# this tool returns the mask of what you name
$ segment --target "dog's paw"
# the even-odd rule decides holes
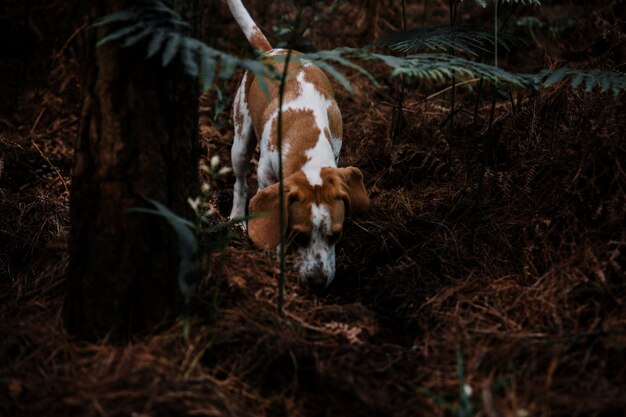
[[[247,232],[247,223],[246,221],[242,221],[237,223],[233,226],[238,230],[239,230],[244,234],[248,233]]]
[[[239,210],[235,210],[234,207],[229,216],[229,220],[231,221],[239,219],[240,221],[235,224],[234,227],[243,231],[244,233],[247,232],[247,221],[242,219],[245,215],[245,211],[243,212]]]

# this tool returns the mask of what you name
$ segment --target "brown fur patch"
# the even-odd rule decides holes
[[[314,115],[312,110],[295,109],[290,109],[283,112],[282,119],[282,140],[284,144],[289,144],[289,149],[284,156],[283,166],[284,172],[286,177],[298,171],[307,161],[306,151],[314,147],[319,139],[320,131],[316,125]],[[272,123],[270,140],[268,145],[271,151],[277,151],[278,137],[278,121],[276,117]]]
[[[343,129],[342,118],[341,113],[335,101],[331,106],[328,110],[328,114],[329,124],[331,134],[331,138],[339,138],[339,139],[343,138]]]
[[[263,33],[257,28],[251,37],[250,42],[253,48],[266,52],[272,49],[272,47],[267,39]]]

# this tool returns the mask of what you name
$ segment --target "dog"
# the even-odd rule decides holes
[[[333,281],[335,274],[335,246],[342,234],[345,216],[363,214],[369,207],[369,197],[364,185],[362,172],[356,167],[337,168],[342,141],[342,119],[329,78],[313,63],[296,58],[301,54],[292,50],[285,83],[282,110],[282,140],[285,229],[288,245],[297,248],[297,262],[301,284],[319,292]],[[244,217],[247,194],[247,171],[258,139],[260,151],[257,170],[258,190],[249,203],[249,215],[267,214],[249,219],[247,230],[252,242],[259,248],[274,249],[280,244],[279,189],[279,156],[277,148],[278,126],[279,88],[268,79],[264,88],[252,73],[246,71],[236,94],[233,107],[234,135],[231,157],[235,181],[230,219]],[[288,51],[284,49],[273,49],[240,0],[228,0],[229,9],[252,47],[262,53],[260,59],[272,63],[279,73],[283,72]]]

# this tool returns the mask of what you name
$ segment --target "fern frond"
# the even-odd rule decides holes
[[[296,56],[292,56],[292,60],[298,60],[304,62],[311,62],[319,67],[334,78],[349,92],[353,93],[352,87],[346,77],[334,68],[329,62],[335,62],[345,67],[353,69],[360,73],[370,80],[374,85],[379,86],[375,78],[364,68],[355,62],[355,60],[361,59],[369,53],[364,49],[344,47],[331,50],[325,50],[312,53],[307,53]]]
[[[509,82],[517,86],[525,86],[534,85],[534,79],[526,74],[511,73],[501,68],[488,64],[472,61],[461,57],[444,54],[422,54],[400,57],[378,54],[372,54],[373,58],[382,60],[392,69],[391,77],[402,76],[410,79],[416,78],[440,81],[449,78],[472,78],[479,77],[491,81],[499,80]]]
[[[626,74],[610,71],[595,69],[585,71],[565,67],[555,70],[545,70],[533,75],[535,82],[546,88],[548,88],[569,78],[571,88],[576,89],[584,85],[584,90],[588,92],[592,91],[597,88],[604,93],[610,91],[616,96],[626,89]]]
[[[477,55],[481,52],[486,53],[491,53],[494,42],[493,29],[470,26],[438,26],[405,32],[393,33],[375,42],[374,46],[383,46],[402,53],[414,53],[428,50],[435,51],[447,51],[451,49],[463,51],[472,55]],[[512,46],[518,46],[526,43],[521,39],[511,35],[500,35],[498,39],[498,47],[509,51]]]
[[[532,5],[536,6],[540,6],[541,5],[540,0],[502,0],[503,2],[508,3],[514,3],[519,4],[517,3]],[[475,2],[485,8],[487,4],[486,0],[475,0]]]
[[[165,39],[166,39],[168,32],[165,30],[158,30],[153,33],[151,40],[149,44],[148,49],[147,58],[151,57],[158,52],[161,48]]]
[[[182,34],[172,30],[169,34],[167,43],[163,51],[162,58],[162,66],[167,66],[179,51],[179,47],[182,42]]]
[[[541,86],[547,88],[566,79],[570,79],[570,86],[574,89],[584,85],[587,92],[597,88],[603,92],[610,91],[617,95],[626,89],[626,75],[617,72],[597,70],[584,71],[568,68],[545,70],[535,74],[513,73],[498,67],[446,54],[416,54],[404,57],[373,53],[365,49],[347,48],[336,49],[304,54],[291,58],[314,63],[350,92],[352,88],[346,76],[336,68],[335,64],[356,70],[376,84],[375,78],[357,61],[380,60],[391,68],[391,78],[402,75],[408,78],[418,78],[439,81],[450,78],[477,77],[492,81],[505,81],[517,86],[537,88]],[[278,79],[279,75],[271,65],[258,60],[242,59],[210,47],[198,40],[180,32],[177,28],[184,24],[180,17],[158,0],[145,0],[140,3],[146,7],[146,13],[139,6],[107,16],[96,22],[96,26],[114,24],[117,28],[101,39],[97,45],[102,45],[112,41],[120,41],[122,46],[129,47],[145,40],[147,47],[147,57],[153,57],[160,53],[161,62],[165,67],[178,55],[188,75],[199,78],[204,90],[208,90],[216,77],[229,78],[237,67],[244,68],[256,76],[262,89],[268,91],[267,80]],[[467,48],[476,47],[482,42],[489,42],[491,38],[486,35],[468,31],[458,36]],[[451,47],[443,37],[443,30],[430,32],[433,36],[425,43],[430,49]],[[426,41],[418,38],[417,43]],[[510,43],[512,38],[504,41]]]
[[[159,0],[144,0],[135,5],[130,8],[119,11],[98,19],[91,25],[94,27],[109,25],[113,23],[132,22],[139,22],[149,26],[156,24],[162,24],[167,23],[176,26],[189,26],[189,24],[182,19],[180,15],[173,10],[169,8]]]
[[[585,90],[590,91],[598,87],[601,92],[611,91],[615,96],[626,89],[626,74],[609,71],[595,70],[583,71],[570,68],[563,68],[555,70],[543,70],[538,73],[532,74],[511,72],[496,66],[446,54],[418,54],[402,57],[384,54],[372,53],[364,49],[346,48],[339,48],[333,50],[304,54],[294,58],[313,62],[334,78],[351,93],[352,89],[346,77],[340,72],[335,69],[329,61],[335,62],[347,67],[356,69],[374,79],[357,61],[379,60],[383,62],[391,69],[390,78],[402,75],[409,79],[425,79],[433,81],[443,81],[454,78],[482,78],[492,82],[507,82],[518,87],[529,87],[537,90],[541,87],[548,88],[561,81],[569,78],[571,88],[577,88],[584,84]]]
[[[188,25],[177,13],[170,9],[159,0],[144,0],[130,9],[117,12],[99,19],[93,26],[103,26],[114,24],[116,28],[97,42],[97,46],[101,46],[113,41],[120,41],[122,47],[129,47],[137,44],[142,41],[147,41],[147,59],[159,55],[162,66],[168,66],[178,55],[186,72],[193,77],[198,77],[204,90],[209,90],[216,76],[225,79],[230,78],[236,68],[241,67],[251,72],[258,77],[262,89],[268,90],[265,78],[276,79],[278,76],[271,66],[262,63],[256,60],[242,59],[215,49],[192,37],[180,32],[177,28]]]

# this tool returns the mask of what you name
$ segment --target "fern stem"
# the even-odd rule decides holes
[[[449,143],[448,150],[448,161],[451,161],[452,154],[452,143],[454,132],[454,116],[455,112],[456,90],[456,81],[454,71],[452,71],[451,76],[451,101],[450,118],[450,122],[448,142]],[[454,28],[456,20],[456,0],[449,0],[450,10],[450,27]],[[455,50],[453,46],[450,51],[451,55],[454,56],[455,54]]]
[[[425,0],[424,9],[424,11],[422,17],[422,27],[424,27],[426,22],[427,14],[429,7],[430,0]]]
[[[282,131],[284,93],[288,72],[288,68],[292,53],[292,49],[288,48],[279,88],[279,102],[277,120],[277,142],[279,161],[278,160],[279,180],[279,213],[280,245],[279,249],[280,267],[278,295],[278,300],[277,304],[278,314],[281,318],[284,317],[284,298],[285,276],[285,213],[285,206],[284,183],[282,145],[283,138]]]
[[[472,161],[474,154],[474,148],[477,137],[477,123],[479,107],[481,99],[484,79],[480,78],[478,86],[473,118],[473,126],[474,130],[471,135],[467,135],[467,141],[470,143],[466,143],[466,183],[469,184],[472,176],[473,170],[473,166]]]
[[[402,0],[401,3],[402,21],[402,27],[403,31],[406,31],[407,26],[406,17],[406,5],[405,0]]]
[[[492,93],[492,100],[488,127],[487,134],[488,143],[490,144],[493,142],[489,138],[492,128],[495,112],[496,98],[498,90],[498,79],[496,75],[493,86]],[[494,67],[498,69],[498,0],[494,0]],[[485,156],[485,160],[486,162],[487,149],[484,150]]]
[[[498,67],[498,0],[494,0],[494,65],[497,69]],[[497,84],[497,79],[496,82]]]
[[[405,79],[404,75],[400,75],[400,89],[394,110],[394,115],[392,119],[393,126],[392,127],[392,143],[397,143],[400,134],[401,126],[403,115],[405,95]],[[407,28],[406,21],[406,7],[405,0],[402,0],[401,3],[402,23],[402,31],[406,32]]]
[[[297,29],[299,25],[303,9],[301,8],[296,16],[287,46],[287,53],[280,81],[279,90],[279,99],[277,121],[277,134],[279,185],[279,223],[280,235],[279,258],[280,269],[278,287],[278,291],[277,310],[279,317],[284,318],[284,302],[285,272],[286,268],[285,261],[285,240],[286,224],[284,185],[282,144],[283,138],[282,131],[284,95],[289,66],[297,34]]]
[[[288,48],[284,66],[281,76],[279,91],[279,100],[277,120],[277,145],[278,149],[279,193],[279,227],[280,239],[279,254],[280,270],[279,277],[277,309],[280,317],[284,317],[284,298],[285,276],[285,206],[282,148],[282,128],[284,93],[288,71],[289,62],[292,54],[292,50]]]

